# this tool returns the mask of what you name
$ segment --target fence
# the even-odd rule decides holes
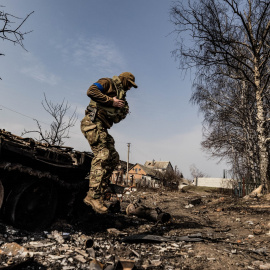
[[[260,186],[261,183],[259,179],[245,179],[243,178],[242,180],[238,182],[238,187],[235,187],[235,194],[240,197],[244,197],[244,196],[249,194],[255,189]]]

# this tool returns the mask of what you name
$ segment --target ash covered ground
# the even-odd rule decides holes
[[[93,214],[88,207],[82,205],[72,219],[56,219],[50,228],[41,231],[31,232],[14,228],[2,222],[0,226],[0,269],[111,269],[235,269],[270,269],[270,215],[270,201],[267,197],[253,198],[246,200],[220,193],[190,190],[176,192],[163,190],[153,191],[134,191],[126,194],[122,197],[121,212],[104,215]],[[171,221],[164,223],[150,220],[133,215],[128,216],[125,211],[127,206],[137,200],[143,205],[153,209],[159,207],[162,211],[171,214]]]

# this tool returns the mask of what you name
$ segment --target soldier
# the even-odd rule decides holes
[[[94,155],[91,166],[89,181],[89,190],[86,197],[84,199],[84,203],[92,207],[95,212],[103,214],[108,212],[108,210],[104,203],[103,198],[104,192],[108,186],[112,172],[119,162],[119,154],[115,149],[113,136],[109,135],[108,130],[114,123],[118,123],[125,118],[129,111],[129,107],[126,98],[126,92],[132,88],[132,87],[137,88],[134,75],[129,72],[123,72],[118,76],[114,76],[111,78],[104,78],[100,79],[89,88],[86,95],[92,99],[85,112],[85,116],[81,122],[81,130],[88,141]]]

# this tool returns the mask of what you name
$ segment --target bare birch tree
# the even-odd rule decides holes
[[[210,130],[209,134],[219,136],[218,131],[222,130],[223,141],[230,145],[230,153],[234,152],[230,142],[239,140],[240,144],[234,143],[238,147],[249,148],[258,156],[258,167],[260,179],[265,191],[269,192],[270,185],[269,178],[269,112],[268,99],[269,95],[270,63],[270,1],[252,0],[203,0],[199,1],[189,1],[185,3],[177,0],[171,10],[171,20],[175,24],[176,30],[180,37],[178,47],[173,53],[180,59],[181,68],[185,69],[195,67],[197,79],[193,96],[205,115]],[[216,108],[226,108],[224,118],[230,119],[219,124],[226,124],[225,128],[215,129],[215,133],[210,133],[214,130],[208,115],[208,110],[204,111],[205,102],[201,102],[198,95],[199,92],[203,93],[202,89],[206,89],[206,94],[211,92],[208,98],[208,106],[212,106],[214,112]],[[226,91],[233,86],[239,86],[238,90],[244,85],[246,91],[245,96],[248,100],[248,105],[253,112],[246,120],[249,125],[244,129],[243,119],[239,119],[237,115],[229,113],[229,107],[234,112],[241,107],[241,99],[240,90],[236,92],[238,104],[234,102],[233,91]],[[247,142],[256,144],[255,150],[252,145],[242,144],[249,135],[252,139]],[[191,40],[183,39],[182,33],[189,33]],[[222,91],[218,93],[217,85],[222,85]],[[223,111],[217,109],[216,116]],[[225,150],[221,143],[220,150]],[[225,157],[229,153],[224,152]],[[215,114],[213,112],[212,120]]]
[[[220,158],[226,158],[227,162],[230,162],[232,167],[232,174],[235,179],[241,179],[246,178],[259,179],[259,173],[256,165],[259,164],[258,155],[258,150],[256,146],[257,136],[255,121],[256,114],[254,110],[254,97],[249,94],[254,92],[248,90],[243,84],[230,83],[224,84],[222,77],[219,82],[217,78],[207,87],[198,84],[196,90],[192,96],[192,101],[199,105],[205,116],[204,125],[205,123],[204,138],[202,145],[211,155]]]

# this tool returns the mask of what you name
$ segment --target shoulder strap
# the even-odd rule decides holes
[[[125,99],[126,93],[126,92],[123,87],[122,83],[118,76],[113,76],[112,79],[111,79],[116,89],[117,94],[117,98],[120,99]]]

